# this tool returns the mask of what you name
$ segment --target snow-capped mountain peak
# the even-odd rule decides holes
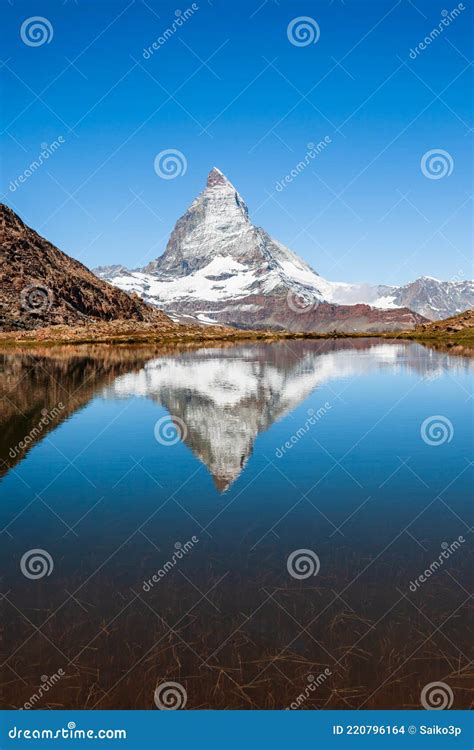
[[[229,186],[235,190],[232,184],[220,169],[214,166],[208,174],[207,183],[207,187],[213,187],[217,185],[222,185]]]
[[[443,286],[443,282],[425,279],[414,282],[416,289],[325,281],[305,261],[251,222],[245,201],[232,183],[219,168],[213,166],[207,178],[206,186],[176,223],[162,256],[137,271],[97,269],[97,274],[129,292],[135,291],[147,301],[163,309],[174,319],[186,321],[197,320],[203,323],[221,323],[246,327],[282,328],[292,330],[393,330],[412,327],[424,319],[416,311],[426,316],[430,310],[430,301],[436,297],[435,317],[451,314],[449,299],[455,294],[457,313],[464,297],[474,305],[474,286],[444,290],[438,295],[432,284]],[[471,297],[465,297],[469,287]],[[404,299],[414,302],[408,305]]]
[[[145,273],[158,274],[162,276],[180,277],[187,276],[207,266],[211,260],[219,256],[232,259],[238,262],[247,261],[254,242],[253,233],[254,229],[248,217],[248,208],[236,189],[220,170],[215,167],[209,173],[205,189],[199,194],[176,224],[162,256],[143,269]]]

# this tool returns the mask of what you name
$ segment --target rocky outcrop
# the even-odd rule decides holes
[[[436,334],[461,335],[464,333],[472,335],[474,331],[474,309],[470,309],[459,315],[450,317],[446,319],[422,325],[419,330],[424,334]]]
[[[137,295],[129,294],[100,279],[82,264],[64,253],[23,223],[19,216],[4,204],[0,204],[0,331],[36,329],[48,325],[76,325],[95,320],[110,321],[119,319],[142,321],[166,325],[171,323],[165,314],[147,304]]]

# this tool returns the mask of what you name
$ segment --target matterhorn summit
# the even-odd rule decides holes
[[[176,224],[163,255],[143,270],[148,273],[156,273],[173,277],[190,275],[205,268],[214,261],[214,271],[219,267],[225,268],[226,260],[229,264],[229,269],[234,267],[235,263],[245,263],[255,256],[255,230],[248,217],[248,208],[236,189],[220,170],[213,168],[208,176],[206,187]]]
[[[474,288],[471,282],[460,282],[462,288],[452,281],[449,290],[444,290],[445,282],[435,282],[439,287],[440,295],[430,286],[430,300],[424,293],[425,285],[417,284],[416,293],[403,287],[379,286],[327,281],[295,254],[251,221],[246,203],[236,188],[220,169],[214,166],[209,173],[205,187],[177,222],[172,232],[163,255],[143,268],[129,271],[121,265],[95,269],[98,275],[128,292],[136,292],[146,301],[162,309],[175,320],[183,322],[218,323],[250,328],[267,328],[306,331],[374,331],[412,328],[429,316],[431,300],[443,300],[442,308],[435,311],[433,317],[441,317],[458,312],[449,308],[451,297],[462,310],[474,305]],[[405,298],[419,306],[405,302]]]

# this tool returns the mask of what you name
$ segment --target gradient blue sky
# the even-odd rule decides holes
[[[141,53],[172,24],[177,6],[182,12],[192,4],[153,0],[13,0],[3,3],[1,89],[2,200],[14,208],[27,223],[68,253],[90,266],[119,262],[134,268],[161,254],[174,223],[203,186],[213,164],[221,168],[245,198],[253,221],[305,258],[320,273],[330,279],[403,283],[424,274],[446,279],[471,276],[472,196],[472,65],[472,3],[413,61],[408,54],[440,21],[443,8],[450,10],[458,4],[423,0],[315,0],[198,1],[199,10],[147,61]],[[55,32],[51,43],[38,47],[25,46],[20,37],[20,26],[27,17],[40,15],[49,19]],[[159,179],[154,170],[155,154],[167,148],[179,149],[187,158],[187,174],[172,180]],[[426,151],[440,148],[450,152],[455,167],[451,175],[438,180],[427,179],[420,170],[420,159]],[[320,41],[305,47],[294,47],[287,38],[288,23],[297,16],[311,16],[320,25]],[[42,143],[49,143],[62,135],[66,142],[42,167],[13,193],[8,186],[39,154]],[[327,135],[332,143],[281,193],[274,187],[306,154],[308,142],[317,142]]]

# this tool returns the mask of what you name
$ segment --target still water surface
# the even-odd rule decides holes
[[[183,351],[103,347],[51,349],[0,355],[2,585],[3,665],[0,690],[2,707],[22,707],[39,689],[41,682],[59,672],[60,680],[32,702],[36,708],[154,708],[154,690],[165,681],[178,681],[187,693],[187,708],[284,708],[298,701],[302,708],[419,708],[422,687],[440,679],[451,688],[455,708],[467,707],[472,683],[469,588],[472,467],[472,401],[469,396],[474,360],[414,344],[361,339],[350,341],[296,341]],[[23,556],[35,548],[48,552],[47,575],[31,579],[20,571]],[[297,550],[310,550],[309,568],[288,569],[288,557]],[[424,582],[418,578],[435,562]]]

